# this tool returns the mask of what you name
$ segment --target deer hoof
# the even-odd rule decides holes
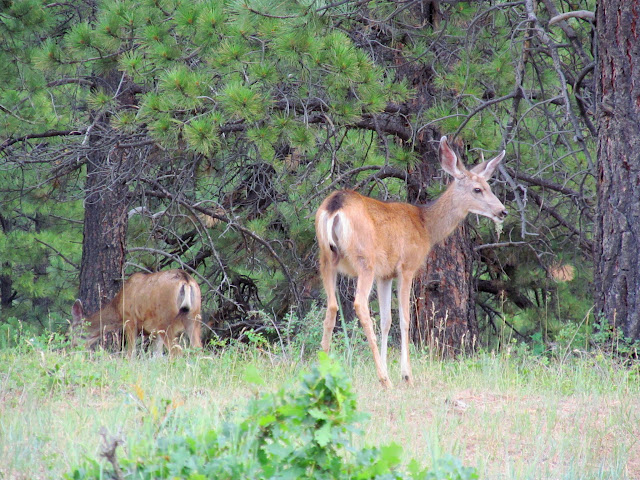
[[[381,378],[380,381],[384,389],[393,389],[393,385],[389,378]]]

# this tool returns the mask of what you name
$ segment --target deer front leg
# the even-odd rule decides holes
[[[163,348],[165,344],[166,340],[165,341],[166,336],[165,336],[164,332],[156,332],[153,336],[152,345],[153,354],[156,358],[162,356],[163,352]]]
[[[202,348],[201,332],[201,328],[202,318],[200,314],[192,315],[192,312],[190,312],[182,317],[182,323],[189,339],[190,346],[193,348]]]
[[[414,383],[409,358],[409,336],[410,314],[410,296],[413,277],[413,272],[411,273],[405,273],[398,278],[398,290],[401,343],[401,357],[400,361],[402,378],[410,384]]]
[[[178,323],[174,320],[167,328],[164,334],[164,344],[169,352],[169,356],[173,357],[182,353],[182,349],[178,342],[179,332],[179,327]]]

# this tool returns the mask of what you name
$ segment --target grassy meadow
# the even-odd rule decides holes
[[[638,366],[624,367],[605,355],[574,355],[560,361],[523,353],[480,353],[470,358],[442,361],[423,352],[411,352],[415,381],[413,386],[401,384],[396,350],[391,350],[390,372],[396,388],[385,392],[380,388],[367,346],[358,345],[347,353],[334,354],[351,377],[359,408],[371,417],[361,425],[364,434],[353,442],[359,445],[384,445],[395,442],[402,446],[407,462],[413,457],[425,466],[449,452],[477,470],[482,479],[640,479],[640,384]],[[316,356],[293,348],[275,352],[253,346],[229,347],[216,353],[188,353],[176,359],[142,356],[129,360],[113,354],[58,350],[35,346],[0,351],[0,479],[31,479],[62,478],[87,458],[98,459],[101,448],[101,431],[122,436],[126,451],[137,451],[139,446],[149,445],[168,431],[195,433],[211,429],[243,407],[249,398],[293,382],[315,361]]]

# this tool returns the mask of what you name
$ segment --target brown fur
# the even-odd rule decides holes
[[[337,273],[358,278],[354,306],[368,340],[380,380],[385,387],[392,386],[388,376],[386,360],[387,339],[391,321],[391,280],[397,278],[401,332],[401,373],[405,380],[412,382],[408,351],[409,302],[412,280],[433,246],[448,237],[470,212],[487,216],[500,223],[506,214],[503,204],[493,195],[487,181],[503,157],[505,153],[468,171],[447,144],[445,136],[440,140],[440,156],[443,169],[454,176],[454,180],[440,197],[427,207],[395,202],[384,202],[347,190],[334,192],[325,199],[316,213],[315,226],[320,252],[320,270],[328,301],[321,347],[328,352],[338,309],[335,290]],[[380,354],[368,307],[368,301],[374,280],[377,281],[380,306],[382,341]]]
[[[192,347],[202,348],[201,335],[201,292],[198,284],[189,274],[182,270],[169,270],[153,273],[135,273],[125,282],[122,288],[106,306],[86,319],[87,329],[83,338],[90,348],[102,341],[119,336],[119,332],[124,332],[129,356],[134,353],[137,336],[141,333],[156,336],[155,345],[155,353],[161,353],[163,344],[171,354],[179,348],[176,343],[179,334],[186,330]],[[77,329],[82,326],[84,313],[79,299],[72,308],[72,328],[74,339],[78,338]]]

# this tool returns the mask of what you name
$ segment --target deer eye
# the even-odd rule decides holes
[[[473,191],[475,192],[473,193],[480,194],[482,193],[482,190],[481,189],[476,187]]]

